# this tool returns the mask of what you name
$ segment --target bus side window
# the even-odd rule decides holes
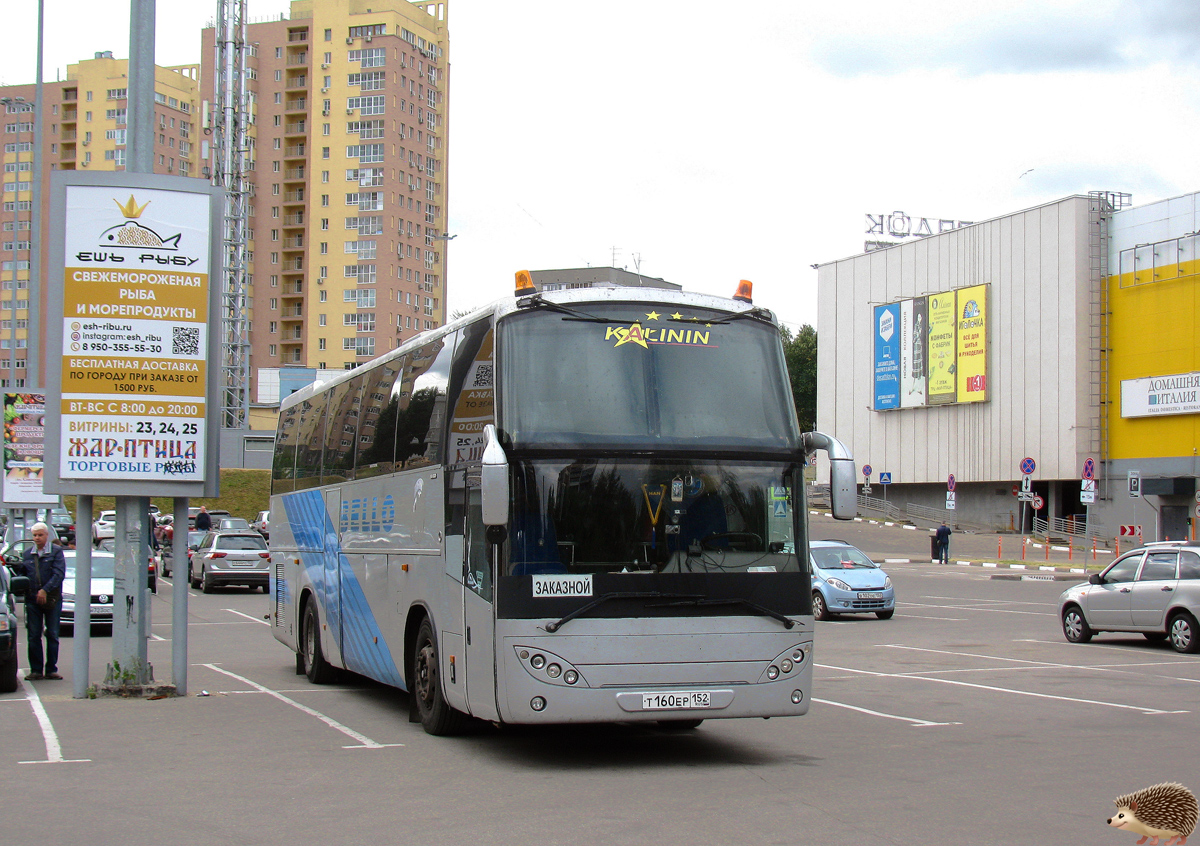
[[[441,462],[444,449],[446,414],[445,403],[451,360],[458,333],[452,333],[429,343],[415,350],[403,375],[405,390],[401,392],[397,423],[396,462],[406,469],[433,465]]]
[[[324,443],[325,404],[313,400],[323,400],[323,395],[318,394],[313,399],[302,402],[297,432],[295,482],[295,489],[299,490],[314,487],[319,484]]]
[[[278,495],[292,491],[295,487],[296,440],[298,429],[298,409],[293,405],[281,414],[277,429],[275,454],[272,465],[272,495]]]
[[[495,422],[494,399],[493,335],[490,320],[481,320],[464,327],[455,351],[446,406],[452,410],[449,428],[449,438],[445,461],[446,465],[480,464],[484,445],[483,426]]]
[[[361,375],[337,386],[325,396],[327,404],[326,441],[322,464],[321,485],[330,485],[352,480],[359,423],[361,389],[366,377]]]
[[[361,479],[393,473],[394,468],[397,414],[399,405],[399,395],[391,391],[397,381],[396,377],[403,369],[405,358],[402,357],[388,362],[367,374],[362,397],[362,415],[360,419],[357,456],[355,463],[355,477]]]

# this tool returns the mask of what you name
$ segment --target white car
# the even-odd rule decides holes
[[[91,620],[94,625],[111,625],[113,618],[113,603],[115,568],[115,556],[110,553],[92,551],[92,557],[90,595],[91,603]],[[75,587],[76,575],[75,550],[63,550],[66,561],[66,576],[63,582],[63,603],[61,617],[61,625],[63,630],[73,630],[77,600]]]
[[[93,523],[92,529],[93,543],[98,545],[101,540],[115,537],[115,530],[116,514],[115,510],[105,510],[100,512],[99,516]]]

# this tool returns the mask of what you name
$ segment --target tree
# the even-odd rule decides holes
[[[817,367],[817,332],[810,324],[803,324],[795,336],[787,327],[781,327],[781,331],[787,367],[797,414],[802,431],[810,431],[816,429]]]

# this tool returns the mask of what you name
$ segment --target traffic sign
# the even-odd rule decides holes
[[[1095,503],[1096,485],[1096,480],[1084,478],[1081,483],[1080,503],[1091,504]]]
[[[1197,490],[1195,495],[1195,499],[1198,504],[1200,504],[1200,490]]]
[[[1140,470],[1129,470],[1127,482],[1129,497],[1141,498],[1142,494],[1140,482]]]
[[[870,484],[864,484],[862,490],[863,496],[869,496],[872,492],[872,488]]]
[[[864,476],[869,478],[872,474],[872,469],[871,465],[867,464],[862,467],[862,472]]]
[[[954,475],[950,474],[947,481],[948,491],[954,492],[956,488],[956,480]]]
[[[1024,502],[1032,502],[1034,498],[1035,494],[1031,491],[1022,491],[1018,493],[1018,500]]]
[[[1036,463],[1032,457],[1025,457],[1020,464],[1020,472],[1025,475],[1030,475],[1036,470]]]
[[[1045,503],[1044,499],[1039,495],[1034,495],[1032,502],[1032,506],[1035,511],[1039,511],[1044,507]]]
[[[890,472],[885,472],[881,471],[879,475],[879,480],[880,484],[885,485],[890,485],[892,480]]]
[[[1200,519],[1200,501],[1195,505],[1194,514],[1197,519]]]
[[[1093,480],[1095,476],[1095,464],[1094,459],[1089,457],[1085,460],[1083,469],[1082,478],[1086,480]]]
[[[1012,488],[1012,493],[1014,496],[1018,496],[1020,492],[1020,488],[1019,484],[1014,484]]]
[[[946,496],[946,510],[955,510],[956,506],[956,493],[952,490],[948,490]]]
[[[1142,527],[1139,525],[1121,525],[1119,528],[1119,536],[1138,536],[1142,534]]]
[[[1022,477],[1021,486],[1021,490],[1024,492],[1029,492],[1032,490],[1031,483],[1031,478],[1028,474]]]

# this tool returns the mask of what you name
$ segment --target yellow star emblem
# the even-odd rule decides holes
[[[660,315],[655,311],[646,314],[647,320],[658,320]]]
[[[683,319],[681,314],[677,312],[670,316],[674,320],[681,320]]]
[[[644,337],[643,330],[639,323],[635,322],[628,329],[618,342],[613,347],[618,347],[626,343],[632,342],[643,347],[643,348],[648,349],[647,343]]]

